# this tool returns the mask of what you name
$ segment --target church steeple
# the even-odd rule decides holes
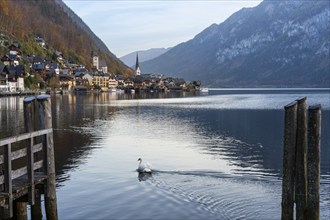
[[[136,64],[135,71],[136,75],[140,75],[141,73],[139,62],[138,58],[138,54],[137,52],[136,60]]]

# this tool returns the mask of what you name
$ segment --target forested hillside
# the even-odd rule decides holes
[[[94,52],[98,53],[99,57],[107,62],[109,71],[115,73],[122,73],[127,68],[121,61],[111,54],[107,48],[101,48],[100,45],[96,45],[89,33],[74,22],[68,15],[60,4],[54,0],[44,0],[40,1],[36,0],[24,0],[6,1],[0,0],[0,32],[11,37],[20,43],[22,48],[22,51],[26,53],[31,53],[35,52],[34,43],[35,45],[35,37],[38,36],[44,38],[49,49],[57,50],[62,52],[64,57],[66,57],[69,61],[83,64],[87,67],[91,67],[91,53]]]

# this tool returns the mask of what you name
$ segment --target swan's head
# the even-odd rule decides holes
[[[136,161],[138,161],[142,162],[142,159],[140,158]]]

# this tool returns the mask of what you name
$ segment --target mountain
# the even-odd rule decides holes
[[[166,53],[152,60],[140,63],[143,72],[159,72],[169,75],[183,77],[187,79],[200,79],[205,86],[222,87],[330,87],[330,61],[329,57],[330,37],[330,16],[329,1],[278,1],[266,0],[253,8],[244,8],[234,14],[221,24],[213,24],[187,42],[179,44]]]
[[[117,59],[117,57],[110,51],[102,40],[98,37],[95,34],[82,20],[79,16],[74,13],[62,0],[54,0],[71,19],[75,24],[83,30],[89,35],[96,46],[99,50],[106,53],[111,57]]]
[[[45,41],[47,45],[48,51],[61,51],[69,61],[83,64],[88,67],[91,67],[92,63],[91,53],[96,53],[106,62],[110,72],[119,73],[123,73],[127,67],[121,62],[91,30],[75,13],[60,0],[45,0],[41,1],[33,0],[18,0],[14,1],[0,1],[0,32],[11,38],[13,42],[20,43],[22,48],[22,52],[28,55],[37,51],[42,54],[34,54],[40,56],[45,56],[49,59],[51,55],[36,49],[35,37],[42,37]]]
[[[142,62],[150,60],[155,58],[163,54],[169,50],[171,48],[151,48],[153,49],[146,50],[136,51],[128,54],[124,56],[120,57],[120,60],[126,64],[127,66],[132,67],[136,64],[136,55],[138,52],[139,62]]]

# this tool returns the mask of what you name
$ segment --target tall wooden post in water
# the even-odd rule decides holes
[[[34,121],[35,109],[35,97],[28,97],[23,100],[24,112],[24,122],[25,132],[28,133],[35,131],[36,129]],[[29,140],[27,142],[27,151],[28,151],[27,155],[29,155],[27,159],[28,161],[28,165],[27,169],[29,173],[28,177],[28,181],[30,184],[29,189],[28,198],[29,201],[32,206],[34,205],[34,184],[32,184],[34,181],[33,177],[34,177],[32,164],[34,164],[33,159],[33,153],[31,153],[33,144],[33,141]],[[22,199],[18,200],[16,200],[14,206],[14,218],[24,220],[22,219],[27,219],[27,202]]]
[[[284,137],[283,162],[283,170],[282,193],[282,212],[281,216],[282,220],[289,220],[293,219],[294,198],[295,164],[296,139],[297,129],[297,123],[296,125],[297,117],[297,101],[285,106],[285,114]]]
[[[49,220],[58,220],[57,210],[56,189],[56,179],[55,168],[53,140],[53,133],[47,134],[44,140],[44,146],[48,146],[47,149],[44,149],[45,154],[44,158],[45,168],[45,172],[48,177],[46,183],[45,196],[45,200],[46,218]],[[51,102],[49,95],[38,95],[37,98],[38,102],[40,129],[52,128]]]
[[[36,97],[32,96],[34,97],[28,97],[24,99],[24,124],[26,133],[29,133],[40,129],[37,127],[36,120],[37,120],[35,116],[38,111],[38,107],[36,104]],[[34,185],[32,184],[31,184],[30,189],[31,187],[30,192],[28,196],[29,203],[31,204],[31,217],[33,220],[37,220],[42,219],[42,212],[41,205],[40,190],[35,189]],[[33,141],[31,141],[32,143],[26,143],[29,145],[28,149],[30,157],[28,158],[29,162],[28,164],[32,164],[34,163],[34,159],[33,155],[34,155],[32,152]],[[28,167],[28,171],[30,172],[29,178],[30,178],[28,182],[33,183],[34,181],[34,175],[32,167]]]
[[[304,98],[297,100],[298,105],[297,110],[297,128],[296,151],[296,159],[295,190],[296,214],[296,220],[301,220],[305,219],[306,206],[307,198],[307,191],[306,162],[306,152],[307,138],[306,134],[307,130],[306,117],[306,96]]]
[[[320,188],[319,190],[320,184],[320,148],[321,126],[321,108],[320,104],[315,106],[310,106],[308,114],[308,143],[307,166],[307,180],[308,178],[307,187],[307,208],[308,206],[307,213],[307,219],[312,220],[318,220],[320,217]]]
[[[320,184],[320,147],[321,125],[321,106],[319,105],[309,107],[308,118],[308,133],[307,135],[306,116],[306,97],[285,106],[285,123],[284,132],[283,165],[282,196],[282,213],[281,218],[285,220],[288,219],[290,220],[294,218],[293,214],[294,202],[296,203],[296,220],[319,220],[320,198],[319,190]],[[306,157],[306,147],[308,141],[307,160]]]

